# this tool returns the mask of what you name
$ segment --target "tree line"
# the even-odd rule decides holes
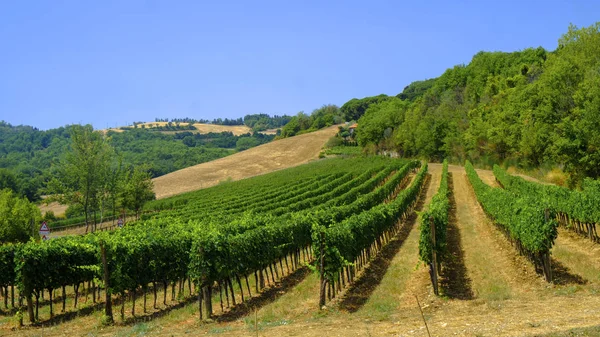
[[[84,217],[87,225],[86,230],[94,231],[96,223],[101,222],[107,212],[117,213],[121,210],[130,210],[135,212],[138,218],[145,202],[154,199],[153,186],[147,167],[124,164],[122,158],[109,143],[108,137],[98,131],[94,131],[91,125],[73,125],[70,130],[70,142],[66,154],[52,169],[52,177],[47,186],[47,192],[52,195],[47,200],[69,205],[79,211]],[[36,235],[41,217],[39,209],[25,198],[21,198],[9,189],[5,189],[0,192],[0,213],[2,217],[0,224],[0,243],[9,242],[25,242]]]
[[[527,168],[544,167],[559,167],[569,174],[571,185],[577,184],[584,177],[600,178],[600,138],[598,134],[600,125],[600,22],[582,29],[572,25],[560,39],[556,50],[548,51],[540,47],[514,52],[478,52],[468,65],[458,65],[445,71],[440,77],[412,83],[396,96],[383,95],[350,100],[341,107],[344,117],[358,119],[357,139],[360,145],[372,151],[394,150],[407,157],[420,157],[440,161],[445,157],[456,163],[468,160],[490,166],[495,163],[506,163]]]

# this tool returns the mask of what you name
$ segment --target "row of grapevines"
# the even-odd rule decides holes
[[[526,252],[530,254],[548,253],[552,247],[557,235],[557,223],[551,218],[546,216],[546,209],[543,204],[532,199],[526,196],[520,196],[507,190],[498,188],[494,188],[482,182],[471,163],[467,161],[465,165],[467,176],[473,188],[479,202],[487,213],[509,236],[513,240]]]
[[[327,174],[323,175],[319,175],[304,181],[300,180],[286,184],[273,185],[267,190],[248,189],[218,197],[211,195],[205,195],[201,198],[195,198],[183,199],[187,202],[172,209],[160,212],[158,216],[149,214],[143,220],[161,217],[171,217],[179,215],[184,215],[190,212],[196,213],[200,210],[205,213],[215,212],[229,206],[238,206],[238,208],[243,209],[244,204],[266,200],[276,197],[279,195],[300,189],[303,189],[330,178],[332,175]],[[333,173],[339,176],[342,173]]]
[[[426,162],[421,168],[410,186],[402,191],[389,204],[379,204],[366,211],[353,215],[343,221],[333,224],[327,228],[323,226],[313,225],[312,234],[313,250],[316,254],[318,263],[321,267],[322,277],[330,284],[334,284],[343,274],[343,268],[356,265],[358,260],[366,254],[369,258],[372,247],[380,248],[387,237],[384,233],[396,230],[400,219],[407,215],[418,196],[427,172]]]
[[[273,264],[290,254],[295,254],[310,245],[314,236],[312,232],[315,219],[312,213],[294,213],[289,217],[280,217],[274,218],[272,223],[254,228],[235,235],[227,235],[216,230],[197,232],[191,250],[189,272],[193,279],[201,286],[209,285],[219,281],[247,275],[259,270],[265,269],[269,265]],[[365,210],[358,208],[361,206],[367,208],[371,206],[371,202],[364,201],[355,205],[354,211],[359,212]],[[385,185],[377,189],[384,191],[394,191]],[[400,202],[395,201],[395,207],[401,208]],[[405,200],[408,198],[401,198],[397,200]],[[411,167],[408,163],[405,167]],[[422,181],[419,177],[416,181]]]
[[[511,175],[495,164],[493,171],[496,178],[504,188],[518,195],[526,195],[536,199],[541,203],[554,210],[557,214],[557,219],[569,228],[574,228],[578,231],[584,230],[592,238],[598,239],[595,229],[596,224],[600,222],[600,185],[595,181],[590,179],[586,179],[583,184],[583,190],[579,191],[566,188],[554,185],[544,185],[539,183],[528,181],[520,177]]]
[[[225,224],[218,222],[211,222],[206,226],[225,234],[238,234],[250,229],[252,229],[282,220],[297,222],[306,222],[310,226],[311,222],[323,223],[328,225],[333,219],[339,219],[347,217],[354,212],[358,212],[365,207],[369,207],[381,200],[382,196],[390,193],[390,187],[406,176],[412,165],[408,164],[393,176],[396,177],[389,183],[371,192],[383,179],[389,175],[389,168],[386,168],[358,187],[353,189],[349,192],[319,204],[315,207],[307,209],[297,212],[287,211],[282,214],[277,216],[272,213],[261,214],[253,213],[246,213],[242,216],[236,218]],[[347,205],[347,207],[334,207]]]
[[[245,204],[246,207],[241,206],[237,209],[233,209],[229,207],[222,205],[219,207],[207,208],[200,208],[195,205],[194,206],[157,215],[152,218],[171,217],[185,217],[189,219],[205,219],[214,218],[220,221],[226,220],[221,217],[224,215],[229,219],[234,215],[242,212],[249,208],[254,208],[252,207],[247,207],[252,204]],[[269,198],[265,198],[261,196],[252,199],[254,202],[262,204],[264,202],[268,203],[278,201],[282,203],[287,203],[286,199],[295,197],[299,193],[305,195],[314,191],[322,189],[321,185],[329,187],[348,181],[353,178],[351,173],[337,173],[331,176],[334,178],[325,185],[323,185],[322,180],[318,180],[306,187],[280,195],[276,195]]]
[[[434,250],[438,259],[438,263],[443,261],[447,253],[447,242],[446,237],[449,218],[450,201],[448,197],[450,192],[448,184],[448,161],[444,160],[442,168],[441,181],[437,193],[433,196],[428,208],[420,214],[420,228],[419,251],[419,256],[422,261],[427,264],[431,264]],[[435,232],[435,247],[433,246],[431,228],[431,221],[433,221]]]
[[[173,212],[167,213],[171,216],[180,217],[185,217],[188,219],[201,220],[206,223],[217,223],[221,225],[232,222],[239,222],[235,220],[240,217],[242,222],[245,222],[244,218],[257,216],[255,214],[263,214],[277,207],[272,213],[276,215],[283,215],[304,209],[311,209],[315,206],[320,205],[332,206],[331,205],[343,203],[343,200],[350,200],[344,196],[349,193],[348,197],[355,199],[358,195],[356,191],[365,191],[365,189],[372,189],[377,182],[379,181],[398,165],[404,163],[404,161],[388,160],[386,168],[378,174],[376,180],[371,180],[364,182],[376,169],[366,169],[365,173],[336,187],[339,181],[335,181],[322,187],[316,189],[321,193],[309,198],[307,193],[302,195],[307,199],[297,201],[298,198],[294,198],[258,208],[250,208],[251,214],[246,213],[240,216],[238,212],[214,212],[209,214],[189,208],[178,212]],[[406,173],[408,168],[402,172]],[[157,216],[154,218],[159,218],[162,216]]]
[[[155,220],[148,223],[139,223],[114,232],[57,239],[41,243],[29,242],[15,250],[13,259],[16,282],[22,295],[29,299],[32,295],[37,298],[44,289],[50,290],[67,285],[74,285],[93,280],[100,283],[102,268],[100,252],[104,250],[107,263],[109,293],[135,294],[138,289],[146,290],[151,283],[172,283],[190,276],[195,277],[197,282],[205,285],[235,276],[244,275],[286,255],[295,253],[311,244],[311,227],[316,216],[306,211],[282,217],[262,218],[263,222],[248,230],[229,234],[214,228],[207,228],[204,224],[184,221],[180,218]],[[338,210],[333,218],[322,217],[327,221],[362,211],[380,203],[403,178],[414,163],[409,163],[402,168],[385,184],[351,204],[333,208]],[[377,181],[370,179],[370,183],[376,185]],[[322,209],[321,215],[326,214],[327,209]]]
[[[229,210],[225,213],[230,214],[248,210],[247,204],[255,208],[272,203],[270,196],[260,193],[256,193],[246,201],[243,200],[231,203],[227,198],[228,196],[247,193],[257,189],[253,188],[235,189],[229,188],[231,193],[218,197],[208,192],[202,194],[194,192],[190,194],[190,198],[194,196],[194,201],[180,207],[176,210],[171,212],[164,212],[160,215],[149,215],[144,219],[153,218],[158,218],[164,216],[190,216],[192,217],[206,219],[206,214],[223,213],[223,208],[227,208],[236,207],[236,209]],[[287,183],[283,184],[285,186],[291,181],[302,180],[304,176],[312,179],[314,173],[331,167],[339,176],[343,171],[359,173],[378,165],[385,166],[390,162],[377,159],[369,161],[362,159],[341,160],[337,159],[330,162],[334,163],[327,166],[319,165],[318,170],[312,170],[315,165],[309,164],[310,169],[306,169],[301,172],[296,172],[293,176],[287,175]],[[291,189],[292,194],[282,197],[278,200],[283,200],[306,191],[302,191]],[[206,190],[216,191],[222,190],[221,186],[217,186]],[[247,186],[247,180],[232,184],[226,184],[234,186],[243,183]],[[213,202],[205,202],[206,199],[212,200]]]
[[[256,195],[261,195],[278,187],[282,186],[284,187],[317,176],[329,174],[332,172],[338,172],[349,171],[346,169],[366,160],[358,159],[336,159],[338,158],[316,162],[271,173],[237,181],[233,183],[220,184],[212,187],[175,196],[168,198],[147,203],[146,209],[169,209],[178,208],[189,204],[198,205],[203,207],[209,204],[226,204],[232,201],[239,200]]]
[[[14,253],[15,280],[21,296],[28,300],[29,312],[31,319],[33,315],[33,307],[31,301],[32,295],[36,300],[36,309],[41,293],[47,289],[51,295],[53,289],[63,288],[71,285],[78,287],[81,283],[94,280],[98,276],[99,268],[96,237],[90,234],[89,236],[81,236],[63,237],[47,241],[40,244],[32,241],[19,246]],[[65,299],[63,295],[63,307]],[[52,304],[52,297],[50,303]]]

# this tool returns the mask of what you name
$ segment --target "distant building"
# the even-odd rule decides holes
[[[350,134],[352,135],[357,127],[358,127],[358,124],[356,123],[353,124],[348,127],[348,129]]]

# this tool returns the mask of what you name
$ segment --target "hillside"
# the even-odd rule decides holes
[[[230,132],[237,136],[245,134],[252,133],[252,129],[245,125],[220,125],[216,124],[194,123],[193,126],[196,130],[189,130],[189,131],[193,132],[197,132],[202,134],[213,133]],[[157,127],[164,127],[168,125],[168,122],[147,122],[145,123],[140,123],[133,126],[128,126],[128,127],[141,129],[142,128],[147,129],[151,129]],[[106,131],[112,131],[121,132],[124,130],[120,128],[111,128]],[[187,125],[187,123],[180,123],[180,125]],[[186,131],[176,131],[177,132],[185,132]],[[162,131],[165,132],[172,132],[170,131]]]
[[[158,199],[215,185],[222,181],[231,180],[238,180],[302,164],[317,158],[322,147],[338,130],[337,125],[322,130],[275,141],[243,151],[227,157],[179,170],[154,179],[154,190]]]
[[[102,130],[106,140],[122,158],[124,164],[136,166],[146,165],[153,178],[190,166],[224,157],[270,141],[275,137],[273,132],[253,133],[248,126],[227,126],[204,124],[197,124],[197,128],[187,129],[187,123],[178,131],[151,131],[147,128]],[[47,183],[54,175],[53,168],[58,165],[70,147],[72,125],[48,130],[43,130],[30,126],[19,125],[15,126],[0,120],[0,189],[7,187],[31,200],[39,200]],[[164,129],[177,129],[173,127]]]
[[[576,185],[585,177],[600,178],[599,154],[600,140],[597,131],[600,127],[600,84],[600,76],[597,70],[600,65],[600,22],[588,27],[580,28],[573,26],[559,39],[556,50],[548,51],[541,47],[512,52],[480,52],[474,55],[470,63],[454,66],[436,78],[412,83],[396,96],[383,95],[351,100],[340,108],[346,118],[358,118],[357,138],[360,145],[376,150],[394,150],[407,157],[429,158],[436,162],[444,158],[462,164],[466,159],[483,166],[490,166],[496,163],[505,163],[527,169],[543,168],[547,171],[558,167],[570,176],[570,185]]]

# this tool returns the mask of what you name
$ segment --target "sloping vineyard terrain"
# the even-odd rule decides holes
[[[288,335],[305,336],[388,335],[419,336],[427,334],[423,319],[432,336],[543,336],[594,335],[600,331],[595,320],[600,316],[600,253],[591,224],[596,222],[593,205],[593,182],[587,182],[582,191],[558,190],[554,187],[521,180],[501,170],[475,170],[468,162],[465,167],[372,157],[345,159],[330,159],[151,202],[141,220],[114,231],[0,248],[0,284],[2,291],[0,326],[1,335],[57,335],[193,335],[216,334],[224,336]],[[114,325],[104,326],[107,299],[113,306]],[[17,309],[23,310],[25,327],[12,331],[18,323]],[[569,195],[558,203],[550,193]],[[437,277],[438,290],[437,297],[432,283]]]

